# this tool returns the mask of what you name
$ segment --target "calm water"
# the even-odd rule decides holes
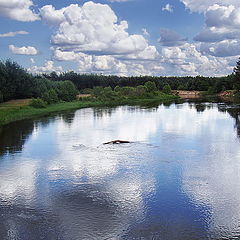
[[[184,240],[223,239],[240,239],[240,107],[215,103],[185,103],[149,108],[127,106],[108,109],[85,109],[37,120],[24,121],[10,125],[0,130],[0,239],[22,240],[55,239],[73,240],[136,239]],[[133,143],[118,145],[103,145],[102,143],[115,139],[129,140]]]

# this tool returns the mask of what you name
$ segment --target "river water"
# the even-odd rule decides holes
[[[240,239],[240,106],[219,103],[186,103],[151,106],[143,107],[123,106],[114,108],[88,108],[40,119],[17,122],[0,129],[0,239],[25,240],[49,239],[78,240],[156,239],[167,240]],[[130,144],[116,144],[104,145],[103,143],[116,139],[129,140]]]

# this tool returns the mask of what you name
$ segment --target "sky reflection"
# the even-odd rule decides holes
[[[240,203],[240,189],[238,185],[240,178],[240,153],[239,142],[234,127],[238,113],[230,114],[227,109],[219,111],[219,105],[210,103],[200,107],[191,103],[185,103],[151,108],[130,107],[126,106],[112,109],[84,109],[36,121],[20,122],[13,128],[18,139],[25,136],[17,145],[14,141],[0,142],[1,155],[0,168],[0,201],[1,221],[6,222],[0,230],[0,237],[5,237],[9,229],[15,229],[14,234],[21,238],[24,230],[31,239],[38,233],[47,239],[78,239],[81,235],[83,239],[132,239],[142,237],[146,239],[153,237],[161,239],[206,239],[210,236],[214,239],[227,238],[239,236],[240,211],[238,211]],[[134,143],[119,145],[102,145],[104,143],[116,139],[130,140]],[[2,130],[5,138],[13,136],[10,128]],[[38,222],[38,228],[32,225],[33,221]],[[40,228],[47,230],[40,233]]]

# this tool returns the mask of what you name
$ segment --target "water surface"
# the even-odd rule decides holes
[[[240,125],[239,120],[240,110],[239,106],[211,103],[181,103],[183,104],[160,105],[152,108],[127,106],[114,108],[83,109],[46,118],[17,122],[0,129],[0,239],[61,239],[65,240],[140,239],[183,240],[202,239],[240,239]],[[129,140],[133,143],[118,145],[102,145],[104,143],[115,139]]]

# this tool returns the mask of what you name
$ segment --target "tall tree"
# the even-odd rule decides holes
[[[240,57],[236,64],[236,67],[234,69],[234,88],[238,91],[240,91]]]

